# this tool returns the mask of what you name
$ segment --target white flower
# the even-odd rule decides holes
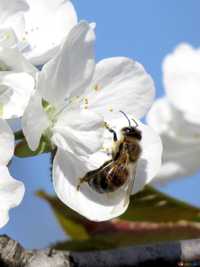
[[[77,24],[77,16],[73,6],[69,0],[1,0],[0,7],[0,46],[18,48],[30,62],[36,65],[41,65],[48,61],[58,50],[59,46],[74,25]]]
[[[192,175],[200,169],[199,159],[200,155],[200,111],[199,107],[200,89],[200,49],[194,49],[186,44],[181,44],[176,48],[174,52],[165,58],[163,64],[163,69],[164,83],[166,92],[166,96],[160,99],[155,102],[147,117],[148,122],[161,136],[164,148],[163,153],[163,164],[161,169],[155,182],[163,184],[174,178]]]
[[[17,118],[22,116],[25,109],[29,101],[30,97],[33,92],[35,83],[34,80],[37,71],[17,50],[9,48],[4,47],[0,47],[0,118],[6,119]]]
[[[13,208],[20,204],[23,198],[25,190],[24,187],[23,183],[14,179],[9,173],[7,166],[6,166],[11,159],[13,155],[14,151],[14,138],[13,134],[11,130],[5,121],[1,120],[0,121],[0,144],[1,148],[0,159],[0,227],[2,227],[7,223],[9,219],[9,214],[8,216],[9,209]]]
[[[127,122],[119,111],[123,110],[127,115],[136,119],[141,118],[151,106],[154,96],[154,86],[151,78],[140,64],[127,58],[111,58],[100,61],[95,67],[93,47],[94,43],[94,32],[91,26],[86,22],[82,22],[73,28],[58,55],[46,64],[39,75],[37,93],[32,99],[23,117],[23,129],[29,145],[34,151],[37,147],[42,134],[46,134],[57,147],[57,152],[53,164],[53,183],[58,197],[67,205],[89,219],[99,221],[107,220],[117,216],[124,212],[128,205],[130,193],[124,187],[112,194],[99,194],[92,190],[87,183],[81,185],[79,192],[77,188],[79,178],[85,175],[89,170],[97,168],[108,159],[107,154],[101,150],[102,145],[101,138],[103,133],[101,116],[110,124],[119,128],[126,126]],[[149,127],[139,123],[143,135],[142,142],[143,153],[138,163],[134,192],[139,190],[152,179],[160,167],[162,146],[159,138]],[[109,145],[109,149],[112,145],[112,135],[104,129],[105,134],[104,139]],[[49,112],[45,113],[42,105],[41,98],[50,103]]]

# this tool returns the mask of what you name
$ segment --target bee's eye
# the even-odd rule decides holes
[[[131,133],[131,129],[128,127],[126,127],[122,129],[123,133],[126,134],[130,134]]]

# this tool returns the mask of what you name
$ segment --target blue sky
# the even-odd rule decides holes
[[[96,31],[97,35],[96,52],[96,58],[99,60],[107,57],[120,56],[126,56],[141,62],[152,76],[155,82],[157,91],[157,97],[163,95],[161,64],[164,56],[173,50],[175,46],[181,42],[187,42],[196,47],[200,46],[200,18],[199,14],[200,6],[200,1],[196,0],[169,0],[165,1],[159,0],[126,0],[122,1],[110,0],[93,1],[89,0],[74,0],[73,2],[77,10],[80,19],[88,20],[97,24]],[[49,155],[43,155],[39,157],[28,159],[14,159],[10,169],[12,173],[15,177],[24,181],[26,188],[26,195],[22,204],[17,208],[11,211],[11,219],[8,225],[0,230],[0,234],[8,234],[19,241],[27,248],[38,248],[46,246],[51,242],[58,240],[64,239],[65,237],[52,214],[50,208],[43,202],[34,196],[34,192],[39,189],[45,189],[49,192],[53,192],[49,172]],[[199,190],[200,186],[199,174],[193,177],[178,180],[169,184],[164,190],[173,195],[200,206]]]

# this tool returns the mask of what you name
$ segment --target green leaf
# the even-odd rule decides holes
[[[36,156],[43,153],[47,153],[52,151],[52,147],[51,146],[46,140],[42,138],[38,148],[36,151],[32,151],[29,147],[26,141],[27,140],[23,140],[18,143],[17,144],[15,148],[15,156],[20,157],[31,157]]]
[[[43,192],[39,192],[38,195],[43,199],[49,203],[65,233],[69,235],[73,240],[62,243],[56,245],[56,248],[83,251],[87,250],[106,249],[130,245],[161,241],[166,241],[193,238],[200,238],[200,223],[198,223],[200,218],[200,209],[172,198],[150,187],[146,187],[143,191],[130,198],[131,202],[126,213],[121,216],[120,219],[104,222],[91,222],[70,209],[66,206],[57,198],[49,195]]]
[[[25,139],[24,134],[22,130],[20,130],[14,133],[15,139],[16,141],[20,140]]]
[[[131,199],[130,204],[127,211],[119,218],[134,221],[139,221],[162,222],[176,222],[182,220],[192,221],[196,221],[196,222],[200,221],[200,209],[182,201],[180,201],[165,194],[160,192],[155,189],[151,187],[146,187],[145,189],[137,194],[132,196]]]

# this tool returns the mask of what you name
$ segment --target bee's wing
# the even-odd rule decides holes
[[[127,154],[125,160],[120,158],[118,160],[114,161],[108,166],[107,165],[107,170],[108,176],[109,176],[111,180],[115,177],[120,173],[124,173],[124,178],[126,177],[128,181],[129,175],[129,174],[126,176],[127,171],[129,162],[129,161]]]
[[[131,171],[130,169],[130,176],[128,180],[128,185],[126,193],[126,196],[124,202],[124,206],[128,205],[127,204],[128,201],[129,203],[130,196],[134,186],[136,175],[136,169],[137,165],[136,163],[130,167]]]

